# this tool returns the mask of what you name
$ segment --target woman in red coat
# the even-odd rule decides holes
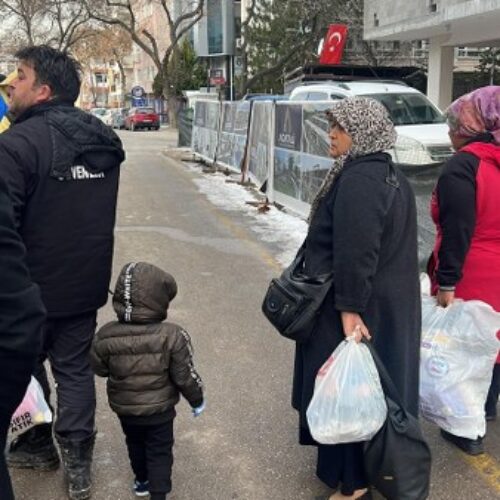
[[[444,307],[452,303],[455,297],[467,300],[481,300],[491,305],[496,311],[500,312],[500,86],[488,86],[461,97],[452,104],[447,111],[450,138],[457,153],[444,165],[431,201],[431,213],[437,228],[436,244],[429,263],[429,272],[438,303]],[[492,381],[485,407],[487,421],[496,419],[500,380],[500,355],[493,371]],[[471,440],[442,431],[442,436],[471,455],[482,453],[482,437]]]

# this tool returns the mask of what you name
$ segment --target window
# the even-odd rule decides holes
[[[242,34],[242,30],[241,25],[242,27],[241,17],[235,17],[235,25],[234,30],[235,38],[241,38]]]
[[[300,92],[293,95],[292,100],[297,101],[303,101],[307,100],[308,92]]]
[[[103,73],[96,73],[95,76],[95,81],[97,85],[102,84],[106,84],[107,82],[107,75]]]
[[[432,13],[436,13],[438,9],[437,10],[437,5],[436,0],[430,0],[429,5],[429,11]]]
[[[209,54],[219,54],[223,52],[223,19],[222,4],[221,0],[208,0],[207,5],[207,20],[208,42],[208,50]]]
[[[375,99],[382,103],[388,111],[395,125],[427,124],[436,123],[443,123],[445,120],[444,116],[430,103],[424,95],[417,93],[399,94],[394,93],[392,94],[389,93],[385,94],[371,94],[367,96]]]
[[[374,27],[378,27],[379,25],[379,20],[376,13],[374,13],[374,22],[373,20]]]
[[[315,91],[317,92],[309,92],[308,95],[308,100],[320,101],[323,100],[328,100],[328,94],[325,92],[319,92]]]
[[[155,112],[153,108],[137,108],[136,113],[139,114],[154,114]]]

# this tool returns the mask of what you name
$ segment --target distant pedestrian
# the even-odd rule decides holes
[[[14,71],[7,76],[3,75],[0,75],[0,133],[4,132],[11,126],[9,115],[9,109],[8,104],[9,100],[8,95],[8,88],[12,82],[17,78],[17,71]]]
[[[35,366],[41,345],[41,328],[45,319],[43,306],[38,287],[32,283],[25,261],[25,250],[20,237],[15,228],[12,208],[5,183],[0,177],[0,338],[0,496],[1,500],[13,500],[14,498],[4,455],[8,431],[12,415],[23,398]]]
[[[428,270],[438,303],[445,308],[457,298],[484,301],[500,313],[500,86],[486,86],[457,99],[447,110],[449,134],[456,153],[445,164],[433,194],[431,207],[432,217],[437,227],[437,236],[434,250],[429,262]],[[486,420],[496,419],[500,385],[500,354],[493,371],[491,385],[485,406]],[[482,435],[473,440],[461,437],[442,431],[443,437],[471,455],[483,453]]]
[[[42,351],[35,375],[49,400],[50,390],[43,362],[48,359],[56,382],[57,408],[54,430],[59,445],[70,498],[81,500],[91,495],[91,467],[95,437],[95,398],[94,375],[88,360],[88,354],[95,331],[97,310],[107,302],[113,254],[114,232],[120,165],[125,156],[118,136],[98,119],[73,106],[79,94],[81,81],[78,63],[67,54],[46,46],[33,46],[21,50],[15,55],[18,59],[17,77],[9,85],[9,109],[14,117],[13,125],[0,136],[0,177],[7,181],[14,209],[15,221],[27,250],[27,264],[33,281],[39,285],[48,317],[44,325]],[[52,426],[48,424],[35,427],[22,434],[11,443],[8,455],[8,466],[41,470],[50,470],[59,467],[59,457],[53,439]]]
[[[310,338],[307,342],[297,344],[295,360],[292,401],[293,407],[299,411],[299,437],[301,445],[312,445],[318,447],[317,475],[323,482],[336,491],[330,499],[348,499],[371,498],[363,462],[363,442],[333,445],[320,444],[312,438],[308,425],[306,412],[312,397],[317,373],[334,350],[348,336],[356,334],[359,342],[362,335],[371,341],[396,385],[407,411],[416,416],[418,412],[420,323],[421,314],[417,249],[417,226],[415,197],[405,176],[394,167],[387,151],[392,148],[396,139],[396,132],[385,108],[375,100],[363,97],[352,97],[336,102],[330,112],[330,151],[334,161],[312,205],[309,230],[305,248],[305,274],[309,276],[324,275],[333,272],[333,284],[323,303]]]
[[[151,500],[164,500],[171,489],[171,475],[173,460],[172,448],[174,442],[173,427],[175,407],[182,393],[193,409],[193,415],[198,416],[204,409],[202,382],[193,365],[193,352],[189,335],[183,328],[173,323],[165,322],[169,305],[178,292],[174,277],[151,264],[139,262],[125,265],[118,278],[112,303],[119,320],[104,325],[97,333],[91,349],[91,363],[97,375],[107,377],[107,390],[110,407],[118,414],[125,437],[131,464],[135,476],[133,488],[137,496],[151,495]]]

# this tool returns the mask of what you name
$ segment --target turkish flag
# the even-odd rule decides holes
[[[329,28],[328,32],[323,42],[319,56],[319,60],[320,64],[339,64],[341,61],[348,33],[348,28],[346,25],[336,24],[332,24]]]

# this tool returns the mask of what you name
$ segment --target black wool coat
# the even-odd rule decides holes
[[[374,346],[392,377],[409,412],[418,415],[419,359],[421,314],[417,246],[417,226],[415,197],[407,179],[397,169],[393,171],[399,185],[395,187],[387,178],[391,175],[389,154],[377,153],[347,161],[342,172],[318,207],[307,236],[305,265],[308,274],[313,275],[334,270],[334,283],[322,306],[313,334],[307,343],[297,344],[294,371],[292,406],[300,412],[300,444],[316,444],[310,435],[307,424],[306,412],[313,393],[315,378],[320,367],[344,338],[339,311],[358,312],[372,334]]]

